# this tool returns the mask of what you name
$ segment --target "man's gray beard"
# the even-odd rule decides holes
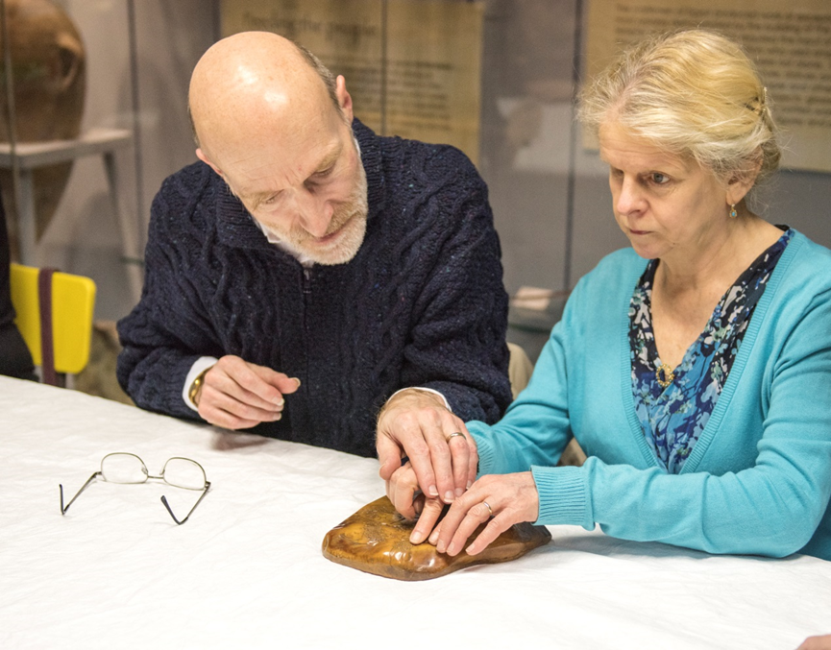
[[[355,189],[347,202],[336,211],[331,223],[330,232],[334,232],[343,228],[336,243],[330,248],[321,250],[319,247],[309,246],[305,243],[309,238],[308,233],[303,231],[304,235],[300,241],[296,241],[293,232],[287,240],[289,244],[317,264],[326,265],[335,265],[347,263],[355,257],[363,242],[366,230],[368,210],[367,185],[366,173],[359,158],[358,179]]]

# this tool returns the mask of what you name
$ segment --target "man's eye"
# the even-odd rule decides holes
[[[316,172],[314,175],[317,178],[323,178],[329,175],[330,175],[334,168],[334,166],[332,166],[324,170]]]
[[[668,176],[662,173],[657,172],[650,174],[650,180],[654,183],[660,185],[666,184],[670,180]]]

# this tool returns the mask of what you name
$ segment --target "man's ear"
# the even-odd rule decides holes
[[[197,148],[195,153],[198,159],[212,168],[214,172],[218,174],[220,177],[225,178],[221,170],[209,160],[204,152],[201,148]]]
[[[346,88],[345,79],[342,75],[338,75],[336,81],[336,87],[335,91],[341,111],[346,121],[351,125],[354,117],[352,100],[350,95]]]

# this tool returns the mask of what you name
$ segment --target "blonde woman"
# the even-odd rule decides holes
[[[738,45],[713,32],[695,30],[670,34],[632,48],[595,80],[582,97],[581,120],[599,136],[600,156],[608,164],[614,216],[632,247],[611,254],[578,283],[538,362],[530,384],[496,425],[468,421],[466,430],[478,449],[479,478],[458,498],[434,530],[441,504],[418,496],[418,477],[409,462],[388,476],[388,495],[402,514],[412,517],[423,508],[411,541],[431,540],[440,552],[477,554],[514,522],[600,526],[608,535],[631,540],[658,541],[708,552],[783,556],[800,552],[831,559],[831,252],[790,227],[772,225],[750,211],[747,195],[778,166],[780,154],[770,100],[750,60]],[[583,467],[554,467],[572,436],[589,455]],[[420,446],[416,438],[402,441],[402,452],[412,458]],[[484,521],[488,527],[471,543],[467,538]]]

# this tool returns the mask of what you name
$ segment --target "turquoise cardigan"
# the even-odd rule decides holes
[[[574,524],[590,530],[597,524],[610,536],[639,541],[658,541],[715,553],[756,554],[779,557],[800,551],[831,561],[831,251],[796,233],[781,258],[758,305],[714,411],[680,474],[672,475],[661,469],[646,442],[633,403],[628,326],[629,300],[647,262],[628,249],[611,254],[579,282],[540,357],[530,383],[495,426],[475,421],[467,424],[479,447],[481,474],[532,471],[540,497],[538,524]],[[589,457],[582,467],[554,467],[572,435]]]

